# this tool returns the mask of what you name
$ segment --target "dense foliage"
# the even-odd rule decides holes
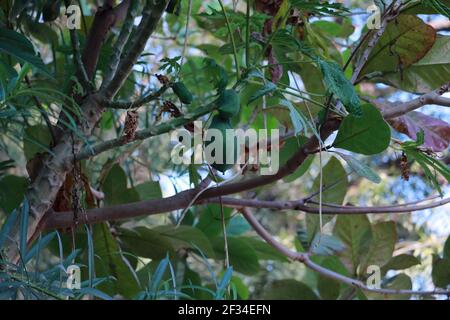
[[[372,1],[258,0],[125,0],[119,1],[1,0],[0,9],[0,299],[8,299],[318,299],[417,299],[449,297],[450,281],[449,153],[450,130],[448,110],[450,103],[450,0],[374,1],[376,11],[365,11]],[[192,150],[209,146],[193,137],[195,145],[183,155],[184,163],[173,162],[174,143],[168,135],[177,128],[196,133],[198,122],[206,129],[280,129],[279,170],[266,176],[259,164],[225,164],[198,160]],[[68,289],[68,270],[79,266],[81,286]],[[260,141],[267,152],[277,147]],[[224,154],[230,150],[223,141]]]

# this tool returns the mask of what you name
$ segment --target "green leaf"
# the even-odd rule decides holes
[[[294,128],[294,132],[296,136],[302,133],[306,135],[307,133],[307,120],[299,110],[297,110],[293,104],[289,101],[284,98],[280,100],[280,105],[284,106],[288,108],[290,113],[290,117]]]
[[[47,127],[43,125],[35,125],[25,128],[25,134],[23,139],[24,147],[24,153],[27,160],[31,159],[38,153],[43,153],[49,151],[49,146],[51,139],[51,135]]]
[[[346,246],[346,249],[341,252],[340,257],[350,272],[354,275],[356,275],[357,268],[366,254],[371,244],[372,238],[372,231],[370,223],[366,215],[339,215],[334,228],[334,235],[338,237]]]
[[[339,297],[342,286],[340,282],[322,275],[318,274],[317,283],[317,288],[319,292],[321,297],[326,300],[335,300]],[[330,256],[322,259],[322,261],[316,262],[321,266],[327,269],[348,277],[348,272],[345,267],[342,263],[337,256]]]
[[[384,275],[388,270],[403,270],[421,264],[420,260],[414,256],[405,254],[400,254],[402,255],[395,256],[391,258],[389,262],[382,267],[382,271]]]
[[[27,178],[10,175],[5,175],[0,181],[0,207],[5,213],[9,213],[13,211],[13,209],[17,208],[23,200],[26,191],[29,183]]]
[[[230,221],[228,223],[226,230],[227,235],[239,236],[240,235],[250,230],[252,228],[251,227],[247,221],[241,215],[237,215],[237,216],[232,217]]]
[[[30,41],[25,37],[19,33],[5,28],[0,28],[0,51],[10,55],[24,62],[28,62],[35,67],[48,76],[52,77],[48,71],[41,58],[35,54],[34,48]]]
[[[359,154],[370,155],[378,154],[385,150],[390,144],[391,133],[389,125],[385,121],[377,108],[369,104],[361,105],[363,113],[363,117],[358,117],[351,115],[348,116],[343,120],[336,138],[333,144],[334,147],[348,150]]]
[[[284,145],[280,151],[279,157],[280,166],[283,166],[292,156],[294,154],[299,151],[302,146],[307,142],[307,138],[303,136],[299,136],[297,137],[293,137],[286,140]],[[307,172],[311,165],[314,160],[314,155],[309,155],[302,164],[298,167],[294,173],[284,178],[283,181],[288,182],[292,182],[296,180],[302,176]]]
[[[393,21],[391,21],[369,57],[365,67],[361,70],[360,77],[375,72],[400,72],[400,68],[404,69],[417,62],[423,58],[432,47],[436,38],[436,31],[429,25],[425,23],[419,18],[413,15],[401,15]]]
[[[125,173],[123,169],[116,163],[110,170],[103,183],[102,188],[105,195],[105,205],[113,205],[129,203],[136,202],[140,200],[139,194],[134,188],[128,189],[127,186],[127,178]]]
[[[399,274],[395,276],[383,282],[384,282],[381,287],[384,289],[397,290],[412,290],[412,282],[410,277],[404,274]],[[370,292],[365,293],[370,299],[377,300],[410,300],[411,295],[407,294],[403,294],[399,295],[395,294],[390,294],[386,295]]]
[[[341,67],[334,62],[326,61],[319,59],[318,62],[319,66],[324,78],[324,82],[328,90],[336,96],[343,104],[348,112],[353,116],[358,117],[363,114],[361,107],[359,98],[352,83],[346,78]]]
[[[345,249],[345,245],[337,238],[333,236],[319,233],[316,234],[311,244],[310,249],[310,253],[315,255],[322,256],[327,256],[332,255]]]
[[[449,236],[446,241],[444,247],[443,256],[445,259],[449,259],[450,261],[450,236]]]
[[[277,90],[277,86],[273,83],[272,82],[268,82],[261,87],[252,95],[250,97],[248,101],[248,105],[249,104],[255,101],[264,96],[274,92]]]
[[[263,300],[318,300],[317,296],[312,289],[303,283],[293,279],[284,279],[282,280],[277,280],[270,283],[265,287],[263,295]]]
[[[322,199],[323,203],[342,205],[348,188],[348,181],[347,174],[340,161],[333,156],[323,168],[323,181],[322,179],[323,186]],[[320,219],[319,215],[307,215],[306,219],[307,229],[307,240],[310,244],[315,235],[320,229]],[[318,175],[313,184],[312,191],[318,194],[312,199],[318,202],[320,199],[318,192],[320,191],[320,175]],[[328,214],[323,216],[323,224],[328,223],[333,217],[333,215]]]
[[[272,260],[276,261],[287,262],[288,260],[285,256],[268,244],[267,243],[256,238],[250,237],[239,237],[239,240],[243,241],[249,244],[255,251],[257,255],[260,260]]]
[[[159,237],[167,239],[171,243],[175,250],[183,248],[197,249],[197,248],[201,250],[203,254],[209,258],[214,258],[215,256],[214,252],[209,239],[207,237],[200,229],[194,227],[183,225],[177,226],[168,225],[164,226],[160,226],[150,229],[155,233],[159,234]]]
[[[140,200],[145,200],[160,199],[162,198],[162,194],[160,184],[158,181],[149,181],[144,183],[143,183],[136,186],[134,188],[137,192],[139,194]]]
[[[160,236],[159,232],[154,232],[153,230],[145,227],[137,227],[133,229],[120,229],[119,237],[121,242],[128,252],[129,251],[138,256],[153,259],[163,259],[168,254],[172,255],[175,251],[174,247],[169,239]]]
[[[397,239],[397,234],[395,222],[389,221],[391,222],[381,222],[372,226],[372,239],[370,247],[364,259],[360,272],[365,273],[368,266],[372,265],[383,266],[391,260],[394,250]]]
[[[230,264],[236,272],[240,272],[247,275],[255,275],[260,270],[259,265],[258,257],[255,251],[251,245],[245,241],[242,241],[240,237],[228,237],[228,250],[229,254]],[[221,237],[217,237],[210,240],[218,258],[223,260],[225,258],[224,243],[224,239]]]
[[[437,287],[442,288],[448,288],[446,287],[450,285],[450,259],[442,259],[438,257],[434,257],[433,261],[432,274],[432,278],[433,282]]]
[[[221,210],[220,205],[216,204],[208,204],[201,209],[202,211],[198,223],[196,227],[200,230],[208,237],[214,237],[218,236],[222,234],[222,229]],[[224,217],[226,224],[229,221],[232,209],[224,207]]]
[[[317,29],[323,32],[329,36],[339,38],[346,38],[352,35],[355,29],[350,18],[345,17],[338,22],[332,21],[323,20],[315,21],[310,24],[313,29]]]
[[[450,77],[450,55],[447,54],[450,50],[450,37],[446,36],[438,36],[433,46],[423,58],[419,61],[406,68],[400,72],[397,70],[384,72],[380,77],[375,77],[372,81],[380,81],[405,91],[420,94],[424,94],[434,90],[447,82]]]
[[[345,160],[352,170],[356,172],[359,176],[363,177],[377,184],[381,182],[381,179],[379,175],[373,170],[368,166],[366,164],[350,155],[338,152],[335,152]]]
[[[137,277],[126,258],[122,254],[119,245],[112,235],[107,224],[105,223],[94,225],[93,239],[95,255],[95,275],[98,277],[106,277],[111,276],[115,278],[115,280],[105,282],[99,285],[98,289],[112,296],[118,294],[120,294],[126,298],[131,298],[138,293],[140,289]]]

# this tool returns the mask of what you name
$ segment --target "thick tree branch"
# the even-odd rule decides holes
[[[450,98],[446,98],[441,96],[450,90],[450,82],[445,84],[438,89],[429,93],[423,95],[417,98],[407,102],[398,105],[395,103],[374,101],[374,103],[382,108],[382,112],[385,119],[389,120],[403,115],[409,112],[413,111],[426,105],[433,104],[443,106],[450,107]]]
[[[128,10],[127,16],[125,21],[122,27],[118,38],[114,46],[112,56],[106,72],[101,86],[101,90],[108,85],[111,81],[115,73],[125,46],[128,40],[134,25],[134,20],[138,13],[139,5],[139,1],[131,1]]]
[[[450,291],[444,290],[423,291],[405,290],[381,289],[370,288],[360,280],[350,278],[321,266],[312,261],[309,253],[300,253],[292,250],[286,247],[276,240],[258,221],[250,211],[248,208],[242,208],[240,211],[259,236],[275,249],[293,261],[297,261],[303,264],[308,268],[319,273],[323,276],[360,289],[366,292],[378,293],[379,294],[402,295],[449,295]]]
[[[161,199],[142,201],[140,202],[87,210],[86,215],[80,218],[79,223],[83,224],[90,223],[88,224],[110,221],[117,221],[124,220],[141,216],[155,215],[185,208],[192,204],[192,200],[202,189],[197,188],[185,191],[171,197]],[[248,207],[261,209],[262,208],[280,211],[287,210],[292,210],[299,211],[311,214],[319,214],[319,208],[305,204],[305,200],[289,201],[269,201],[253,199],[241,199],[230,197],[222,197],[222,203],[218,197],[194,201],[193,204],[220,203],[227,207],[239,209]],[[363,207],[339,206],[327,207],[325,204],[322,209],[323,214],[349,215],[364,214],[380,214],[409,213],[442,206],[450,203],[450,198],[419,205],[415,205],[415,202],[402,205]],[[41,227],[49,230],[73,227],[73,216],[72,212],[59,212],[48,214]]]
[[[168,4],[168,0],[147,0],[143,13],[142,19],[137,29],[135,36],[130,40],[131,42],[130,47],[123,58],[121,60],[117,68],[115,75],[111,81],[101,92],[108,100],[113,98],[128,77],[137,60],[142,53],[149,38],[156,28]]]
[[[131,0],[124,0],[117,6],[113,8],[110,1],[106,1],[105,5],[99,8],[95,16],[87,41],[83,51],[82,58],[88,77],[92,78],[94,74],[102,46],[110,29],[119,21],[124,18]]]

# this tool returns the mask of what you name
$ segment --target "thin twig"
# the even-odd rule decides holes
[[[240,211],[259,236],[275,249],[290,259],[294,261],[300,262],[310,269],[317,272],[323,276],[360,289],[364,291],[381,294],[398,295],[450,295],[450,290],[445,290],[422,291],[408,290],[382,289],[371,288],[359,280],[350,278],[321,266],[311,260],[310,254],[306,253],[299,253],[286,247],[279,242],[264,228],[247,208],[242,208]]]

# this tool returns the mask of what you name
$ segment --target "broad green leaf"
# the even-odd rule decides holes
[[[433,46],[421,60],[404,69],[400,73],[398,70],[386,71],[379,77],[374,78],[373,81],[380,81],[405,91],[421,94],[427,93],[438,88],[443,84],[447,82],[450,77],[450,58],[448,54],[450,50],[450,37],[446,36],[438,36]]]
[[[412,290],[412,282],[410,277],[404,274],[399,274],[387,280],[382,286],[383,289],[398,290]],[[395,295],[391,294],[385,295],[375,293],[371,293],[367,292],[366,294],[370,299],[377,300],[410,300],[410,295],[408,294]]]
[[[114,205],[127,203],[136,202],[140,200],[139,193],[133,188],[129,189],[127,186],[127,178],[125,173],[123,169],[116,163],[110,170],[103,183],[102,188],[105,195],[105,204],[110,205]]]
[[[248,101],[249,104],[255,101],[264,96],[272,93],[276,91],[277,90],[277,86],[273,83],[272,82],[268,82],[261,87],[251,96],[250,97]]]
[[[339,38],[346,38],[352,35],[355,29],[352,24],[352,20],[346,17],[339,21],[339,22],[323,20],[315,21],[310,24],[312,28],[316,28],[320,30],[329,36]]]
[[[339,65],[334,62],[321,60],[319,58],[318,63],[321,71],[323,75],[324,82],[327,89],[337,97],[343,104],[348,112],[355,117],[360,117],[363,113],[363,109],[362,111],[359,98],[352,83],[347,79],[342,69]]]
[[[251,227],[247,221],[240,215],[238,215],[231,218],[228,223],[226,230],[227,235],[238,236],[250,230],[252,228]]]
[[[390,128],[383,118],[379,110],[374,106],[369,104],[361,105],[363,113],[363,117],[358,117],[351,115],[347,116],[343,121],[340,127],[336,138],[333,144],[334,147],[348,150],[357,153],[367,155],[374,155],[382,152],[390,145],[391,133]]]
[[[169,239],[160,236],[159,232],[155,232],[151,229],[144,227],[137,227],[133,229],[120,229],[119,238],[125,249],[138,256],[154,259],[162,259],[168,254],[172,255],[175,251],[174,247]]]
[[[443,256],[445,259],[449,259],[450,261],[450,236],[449,236],[446,241],[444,247]]]
[[[341,251],[345,249],[345,245],[337,238],[331,235],[316,233],[316,234],[310,246],[310,253],[315,255],[322,256],[327,256],[332,255]]]
[[[392,257],[390,261],[382,267],[382,272],[385,273],[390,270],[403,270],[421,264],[420,260],[414,256],[405,254],[403,254],[396,256]]]
[[[318,300],[317,296],[312,289],[303,283],[293,279],[284,279],[282,280],[277,280],[270,283],[265,287],[263,297],[264,300]]]
[[[51,139],[51,135],[48,129],[45,125],[35,125],[25,128],[25,134],[23,139],[24,147],[24,153],[27,160],[31,159],[38,153],[44,153],[49,151],[49,146]]]
[[[446,259],[442,259],[438,257],[434,257],[433,259],[432,276],[433,283],[434,283],[436,287],[443,288],[448,288],[446,287],[450,285],[450,259],[444,258]]]
[[[279,154],[280,158],[279,157],[280,166],[283,166],[295,153],[299,151],[302,146],[307,142],[307,138],[303,136],[299,136],[297,137],[293,137],[286,140],[284,145],[281,149]],[[292,182],[296,180],[305,174],[310,167],[314,159],[314,155],[309,155],[297,169],[294,173],[282,179],[286,182]]]
[[[18,207],[23,200],[26,191],[29,183],[27,178],[11,175],[7,175],[0,179],[0,207],[4,212],[8,214]]]
[[[341,157],[345,160],[352,170],[356,172],[359,176],[363,177],[377,184],[381,182],[381,179],[379,175],[367,165],[366,164],[350,155],[342,153],[336,152]]]
[[[323,168],[323,177],[322,184],[323,182],[322,202],[332,204],[342,205],[347,192],[348,182],[347,174],[340,161],[333,156],[328,163]],[[319,215],[308,214],[306,218],[307,230],[307,240],[310,244],[315,235],[320,229],[320,219]],[[319,195],[320,187],[320,175],[318,175],[313,184],[311,191],[317,194],[313,199],[318,203],[320,199]],[[333,215],[323,215],[323,223],[326,224],[333,218]]]
[[[239,240],[243,241],[247,243],[252,246],[260,260],[272,260],[284,262],[287,262],[288,260],[285,256],[268,244],[267,243],[256,238],[250,237],[239,237]]]
[[[364,68],[361,70],[360,77],[375,72],[400,72],[400,69],[404,69],[408,67],[422,59],[432,47],[436,38],[436,31],[429,25],[425,23],[419,18],[413,15],[401,15],[389,23],[385,31],[370,55]]]
[[[110,280],[99,285],[98,289],[112,296],[118,294],[122,295],[126,298],[131,298],[140,291],[138,280],[136,275],[129,263],[123,255],[117,242],[111,233],[107,224],[105,223],[94,225],[93,239],[95,258],[95,273],[96,277],[107,277],[111,276],[115,278],[115,280]]]
[[[247,242],[243,241],[238,237],[228,237],[228,249],[230,262],[230,266],[232,266],[235,271],[248,275],[255,275],[260,269],[258,257],[254,248]],[[225,259],[224,240],[222,237],[217,237],[210,240],[212,244],[218,259]]]
[[[201,211],[202,209],[198,223],[196,227],[204,233],[208,237],[213,237],[218,236],[222,234],[222,229],[221,210],[220,205],[214,204],[209,204],[200,209]],[[224,217],[226,224],[229,221],[232,209],[224,207]]]
[[[249,289],[242,279],[236,276],[233,276],[231,279],[231,284],[230,282],[231,287],[235,289],[237,293],[239,298],[243,300],[247,300],[248,299],[250,294]]]
[[[391,222],[381,222],[372,226],[372,239],[371,244],[367,253],[364,258],[364,262],[362,263],[360,272],[363,274],[366,272],[368,266],[375,265],[381,267],[388,263],[392,257],[397,239],[397,234],[395,222],[389,221]]]
[[[19,33],[5,28],[0,28],[0,51],[10,55],[24,62],[28,62],[35,67],[48,76],[51,77],[51,76],[43,62],[41,58],[35,54],[34,48],[30,41],[25,37]]]
[[[214,252],[209,239],[200,229],[191,226],[181,225],[177,227],[172,225],[166,225],[164,226],[160,226],[150,229],[152,231],[158,234],[160,238],[166,239],[171,243],[175,250],[182,249],[180,248],[200,249],[205,256],[209,258],[215,258]]]
[[[366,215],[338,215],[334,229],[334,235],[338,237],[346,246],[346,247],[340,254],[341,259],[348,269],[353,275],[356,275],[357,269],[367,252],[371,244],[372,238],[372,231],[370,223]]]
[[[326,300],[335,300],[339,297],[342,286],[340,282],[322,275],[318,274],[317,279],[317,287],[321,297]],[[348,277],[348,272],[345,267],[342,263],[337,256],[330,256],[322,259],[322,261],[316,262],[321,266],[327,269]]]
[[[404,12],[408,14],[435,14],[440,13],[446,15],[443,13],[448,11],[442,11],[441,5],[447,8],[447,9],[450,8],[450,0],[421,0],[423,1],[418,1],[414,2],[405,8]],[[437,7],[433,4],[433,2],[441,6]]]
[[[143,183],[136,186],[133,188],[138,192],[140,199],[141,200],[145,200],[160,199],[162,198],[162,194],[160,184],[158,181],[149,181],[144,183]]]

